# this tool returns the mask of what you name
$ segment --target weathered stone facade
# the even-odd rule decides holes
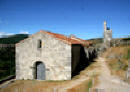
[[[69,45],[50,35],[45,33],[43,33],[39,32],[35,34],[26,39],[21,42],[16,44],[16,79],[35,79],[35,72],[36,74],[35,65],[37,61],[39,61],[43,62],[44,65],[45,63],[45,76],[46,74],[45,80],[70,80],[71,78],[71,45]],[[38,48],[38,40],[41,40],[41,48]]]
[[[111,31],[109,27],[107,27],[107,23],[108,22],[104,21],[104,44],[105,48],[109,48],[111,44],[112,36],[112,29]]]
[[[87,66],[88,66],[95,56],[93,57],[92,53],[90,52],[94,52],[92,50],[88,48],[88,47],[92,44],[87,41],[79,38],[73,37],[67,37],[63,35],[49,32],[45,31],[41,31],[37,33],[33,35],[32,35],[28,38],[16,44],[16,79],[31,79],[50,80],[69,80],[74,76],[76,75]],[[94,54],[96,54],[95,51]]]

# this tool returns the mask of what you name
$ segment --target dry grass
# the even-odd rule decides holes
[[[71,80],[65,81],[46,81],[30,80],[18,80],[11,84],[5,88],[4,89],[0,89],[0,92],[54,92],[54,89],[57,87],[62,88],[66,85],[68,85],[74,81],[81,80],[79,79],[85,78],[87,79],[88,77],[88,80],[86,80],[80,83],[79,84],[74,86],[74,87],[69,89],[68,92],[89,92],[88,89],[94,87],[98,82],[98,77],[99,71],[97,70],[100,70],[100,64],[99,66],[98,62],[95,62],[93,63],[84,70],[80,72],[80,74],[76,76]],[[95,82],[92,82],[93,81]]]
[[[128,47],[113,47],[109,49],[109,50],[104,53],[104,57],[107,58],[107,63],[109,67],[110,71],[111,69],[111,74],[114,75],[118,76],[122,79],[124,80],[126,77],[126,71],[128,66],[129,52],[128,51],[130,50],[130,46]]]
[[[90,79],[85,81],[81,84],[78,85],[73,88],[67,90],[67,92],[90,92],[89,89],[91,89],[95,87],[99,82],[98,80],[98,76],[97,76],[90,78]]]
[[[100,67],[101,67],[98,62],[95,62],[93,63],[83,71],[80,72],[80,75],[75,76],[73,79],[74,80],[79,79],[83,76],[89,77],[89,80],[84,81],[83,83],[78,85],[73,88],[70,89],[66,92],[89,92],[90,87],[91,88],[94,88],[99,82],[98,77],[100,72],[98,71],[100,71]]]
[[[124,61],[120,61],[116,59],[112,59],[114,60],[109,60],[107,63],[109,67],[110,71],[111,69],[111,74],[114,75],[116,75],[123,79],[125,79],[126,75],[125,77],[127,67],[127,63]],[[120,63],[121,62],[123,63]]]
[[[83,71],[80,72],[80,75],[85,75],[91,77],[95,76],[99,74],[99,73],[98,69],[99,71],[101,67],[98,62],[93,62],[92,64]]]
[[[86,81],[85,81],[81,84],[78,85],[73,88],[67,90],[67,92],[89,92],[89,88],[91,88],[93,86],[92,81],[93,80],[88,80]]]
[[[67,83],[70,81],[44,81],[30,80],[18,80],[16,81],[10,85],[6,88],[0,90],[0,92],[16,92],[14,91],[19,92],[53,92],[55,86],[59,86],[65,84],[63,83]]]

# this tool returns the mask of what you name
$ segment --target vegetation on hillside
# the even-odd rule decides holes
[[[107,63],[110,69],[112,74],[118,76],[124,80],[126,77],[126,73],[128,66],[128,61],[130,58],[130,47],[114,47],[110,48],[107,52],[106,50],[105,56],[107,59],[108,60]]]
[[[17,35],[8,36],[10,37],[0,38],[0,44],[14,44],[19,42],[19,41],[24,39],[28,37],[28,34],[15,34]]]
[[[15,73],[15,48],[13,47],[11,48],[0,48],[0,79],[2,79],[10,75],[14,75]]]
[[[0,47],[0,80],[6,77],[11,75],[15,75],[15,47]],[[0,44],[14,44],[20,41],[21,40],[22,40],[28,37],[28,35],[24,34],[26,35],[22,34],[16,34],[18,35],[14,35],[6,38],[0,38]]]
[[[130,59],[130,48],[127,49],[127,54],[125,55],[125,59]]]
[[[123,41],[130,41],[130,38],[122,38]]]
[[[103,38],[97,38],[93,39],[90,39],[86,41],[91,41],[94,45],[99,44],[101,44],[103,42]]]
[[[114,43],[118,43],[119,45],[119,43],[124,45],[122,46],[126,46],[127,45],[125,44],[129,45],[130,43],[129,44],[126,43],[128,42],[130,42],[130,38],[126,38],[128,37],[124,38],[113,38],[111,42]],[[90,39],[86,40],[92,42],[94,46],[96,45],[97,46],[102,44],[103,42],[103,38],[95,38],[94,39]],[[120,42],[124,42],[125,43],[120,43]]]

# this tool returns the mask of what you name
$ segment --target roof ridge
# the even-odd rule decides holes
[[[16,45],[20,43],[26,41],[24,40],[28,39],[38,33],[45,33],[54,37],[68,44],[80,44],[84,46],[91,44],[87,41],[80,38],[74,37],[73,38],[65,36],[64,34],[60,34],[51,32],[47,30],[40,30],[40,31],[34,34],[33,34],[27,38],[23,40],[22,40],[18,43]]]

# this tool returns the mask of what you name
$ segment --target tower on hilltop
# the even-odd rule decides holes
[[[107,23],[108,22],[104,21],[104,40],[103,38],[105,48],[109,48],[110,46],[110,45],[112,38],[112,31],[108,26],[107,28]]]

